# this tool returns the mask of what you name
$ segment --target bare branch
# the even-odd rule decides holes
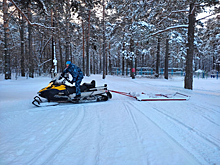
[[[39,67],[48,62],[52,60],[53,59],[49,59],[40,64],[38,64],[38,68]]]
[[[38,23],[34,23],[30,22],[28,18],[27,17],[17,5],[13,0],[10,0],[12,3],[20,13],[21,13],[28,23],[29,24],[32,26],[38,26],[43,27],[47,29],[53,29],[56,27],[48,27],[44,25]]]
[[[14,13],[17,9],[15,9],[8,17],[8,21],[9,19]]]
[[[42,49],[40,53],[41,54],[42,54],[45,48],[49,42],[52,38],[52,36],[51,36],[46,43]]]
[[[193,14],[195,10],[196,6],[195,4],[190,14]]]
[[[44,2],[41,0],[39,0],[43,7],[43,9],[48,16],[49,16],[47,9]]]

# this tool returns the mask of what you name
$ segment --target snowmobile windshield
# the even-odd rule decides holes
[[[71,87],[75,86],[73,85],[75,84],[72,84],[66,80],[68,79],[63,77],[62,78],[61,73],[59,73],[50,81],[54,83],[52,84],[61,85],[65,85]],[[72,80],[71,74],[69,78],[71,78]]]
[[[56,81],[60,79],[61,77],[61,73],[58,73],[53,79],[52,77],[52,81]]]

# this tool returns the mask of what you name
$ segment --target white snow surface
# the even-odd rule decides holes
[[[191,96],[188,101],[164,101],[142,102],[138,101],[133,98],[113,93],[113,98],[105,102],[88,103],[80,104],[62,103],[57,106],[45,107],[36,107],[31,104],[33,98],[41,88],[46,87],[50,81],[50,77],[39,77],[32,79],[18,78],[18,80],[0,80],[0,165],[100,165],[175,165],[220,164],[220,79],[202,79],[194,78],[193,86],[193,90],[184,89],[184,77],[174,77],[168,80],[162,79],[137,78],[135,79],[113,76],[108,75],[104,81],[101,75],[92,75],[89,77],[85,77],[82,82],[89,82],[94,79],[98,87],[108,83],[108,89],[125,92],[161,93],[166,94],[178,92]]]

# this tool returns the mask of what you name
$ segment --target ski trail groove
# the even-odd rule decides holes
[[[10,118],[5,118],[7,119],[3,118],[5,119],[0,121],[2,122],[0,122],[2,126],[3,124],[5,125],[4,129],[7,129],[8,126],[9,128],[12,123],[14,125],[15,123],[13,121],[23,120],[24,122],[27,118],[28,120],[29,115],[28,115],[24,113],[22,113],[16,114],[18,113],[14,114],[13,116],[10,116]],[[49,112],[45,113],[44,112],[43,116],[36,116],[35,121],[34,119],[31,123],[27,123],[29,124],[24,126],[26,128],[28,128],[26,129],[22,129],[20,133],[21,134],[26,134],[27,130],[28,129],[31,131],[33,131],[33,129],[35,126],[36,125],[40,122],[38,121],[41,120],[47,117],[49,113]],[[17,134],[13,134],[10,139],[8,139],[6,140],[14,139],[18,136]],[[5,124],[5,123],[10,123],[6,125]],[[11,121],[13,122],[8,122]]]
[[[78,110],[77,117],[78,118],[74,118],[75,116],[76,115],[70,116],[70,117],[67,122],[70,127],[66,128],[63,128],[51,141],[47,146],[47,147],[40,151],[37,156],[27,163],[28,165],[32,165],[37,164],[35,165],[42,164],[48,164],[48,163],[54,156],[54,155],[62,150],[68,142],[70,140],[80,127],[82,123],[85,113],[84,107],[83,106],[83,110]]]
[[[212,120],[214,119],[212,119],[202,111],[204,111],[205,108],[207,111],[210,110],[208,108],[206,109],[207,108],[201,107],[194,107],[196,108],[193,110],[197,110],[193,112],[196,113],[200,115],[210,122],[220,127],[220,124],[217,123]]]
[[[204,147],[203,150],[200,150],[200,153],[203,153],[203,156],[199,158],[196,158],[199,160],[204,159],[209,164],[213,164],[213,162],[210,162],[212,161],[208,159],[207,160],[205,155],[208,153],[212,153],[214,151],[211,149],[215,148],[215,150],[220,151],[220,148],[216,142],[214,142],[206,137],[207,135],[203,133],[197,129],[192,128],[189,126],[180,121],[169,115],[163,112],[157,108],[153,107],[154,110],[167,117],[167,119],[171,121],[175,124],[182,126],[182,128],[187,130],[189,133],[190,131],[191,139],[186,141],[191,144],[191,148],[197,150],[196,145],[197,144],[202,144],[199,140],[198,142],[198,138],[196,138],[192,139],[192,136],[196,136],[201,138],[201,140],[202,140],[209,143],[209,145],[208,145],[205,143],[204,142],[202,146]],[[210,145],[213,146],[215,147],[210,147]],[[193,140],[196,139],[197,139],[197,141]],[[203,152],[206,151],[206,154]]]
[[[96,162],[95,163],[96,165],[100,164],[100,154],[102,149],[102,145],[101,144],[103,140],[103,138],[101,138],[102,140],[97,143],[97,149],[95,157]],[[98,127],[99,127],[98,130],[99,135],[103,137],[103,133],[102,122],[103,122],[101,117],[98,111],[96,111],[96,115],[98,120],[98,124],[99,122]]]
[[[198,164],[200,164],[197,162],[199,162],[197,158],[193,155],[179,143],[169,134],[163,129],[154,121],[140,110],[134,106],[134,105],[129,102],[130,106],[134,108],[132,109],[136,109],[136,113],[137,112],[139,113],[154,125],[154,128],[158,133],[160,135],[170,144],[171,144],[172,147],[177,149],[181,154],[182,155],[187,159],[189,159],[189,163],[190,161],[193,165]]]
[[[178,124],[181,125],[186,128],[190,131],[191,131],[197,135],[198,136],[209,142],[209,143],[213,145],[220,150],[220,149],[219,145],[209,139],[205,137],[206,135],[200,131],[196,129],[192,128],[189,126],[180,121],[173,117],[154,107],[153,109],[164,115],[168,117],[168,119],[169,119]]]
[[[219,145],[206,137],[207,136],[211,137],[210,136],[205,134],[200,131],[196,129],[194,129],[180,121],[169,115],[165,113],[166,111],[167,110],[163,109],[165,112],[162,111],[157,108],[153,105],[151,105],[154,111],[162,115],[164,119],[171,121],[174,124],[172,125],[177,125],[182,126],[180,127],[190,133],[184,134],[181,133],[185,131],[178,131],[177,129],[178,134],[184,137],[185,141],[184,139],[185,142],[178,143],[179,145],[181,144],[185,144],[185,147],[186,145],[188,149],[187,149],[183,146],[181,147],[185,150],[195,158],[201,163],[203,164],[205,163],[212,164],[218,162],[219,159],[218,158],[217,154],[219,153],[220,149]],[[188,150],[198,150],[196,146],[196,145],[200,145],[204,147],[198,152],[203,154],[202,155],[202,156],[197,154],[195,155],[191,152]],[[206,159],[206,154],[213,155],[212,160],[208,159]],[[132,106],[140,112],[144,114],[143,115],[147,117],[147,115],[142,112],[143,111],[137,109],[134,105],[131,104],[131,106]],[[170,135],[167,133],[172,139],[175,138],[176,134],[175,136],[173,133]],[[162,127],[164,128],[163,124],[162,126],[163,127],[158,126],[159,127],[166,132]],[[198,138],[201,139],[201,143],[199,140],[198,142]],[[213,140],[216,138],[212,138]],[[202,143],[203,140],[204,143]],[[212,153],[214,152],[215,154]]]
[[[205,107],[195,103],[191,103],[191,105],[195,105],[193,106],[201,109],[206,109],[206,110],[214,112],[220,114],[220,111],[210,107]],[[214,105],[214,106],[218,107],[216,108],[219,109],[220,109],[220,106]],[[211,105],[212,107],[213,105],[212,106],[211,104],[206,102],[206,104],[210,106]]]
[[[140,136],[140,131],[138,127],[137,120],[135,116],[131,111],[129,107],[124,103],[123,103],[126,110],[131,119],[132,122],[136,133],[136,135],[138,139],[139,145],[140,143],[140,148],[141,148],[143,152],[144,150],[143,145],[143,141],[141,137]],[[148,164],[148,159],[147,157],[147,162],[146,163],[144,159],[142,159],[143,163],[144,164]],[[148,155],[146,155],[147,156],[148,158]]]

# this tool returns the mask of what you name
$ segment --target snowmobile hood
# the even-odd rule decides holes
[[[62,90],[66,90],[66,86],[64,85],[54,85],[52,81],[51,83],[48,84],[48,86],[40,90],[38,93],[40,93],[44,91],[52,89],[56,89],[60,91]]]

